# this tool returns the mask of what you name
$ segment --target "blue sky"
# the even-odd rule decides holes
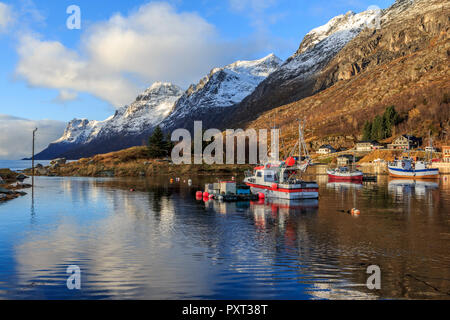
[[[51,120],[66,122],[74,118],[84,118],[102,120],[110,116],[118,106],[131,102],[135,95],[155,81],[170,81],[184,88],[197,81],[213,67],[225,65],[238,60],[258,59],[272,52],[285,60],[296,51],[305,34],[314,28],[324,24],[333,17],[351,10],[357,12],[365,11],[372,4],[386,9],[394,0],[339,0],[335,1],[275,0],[207,0],[189,1],[185,0],[151,1],[134,0],[122,1],[90,0],[0,0],[0,114],[5,119],[22,118],[34,121]],[[81,30],[69,30],[66,26],[67,15],[66,8],[74,4],[81,8]],[[62,129],[60,124],[54,131],[55,136]],[[0,131],[9,127],[0,123]],[[0,149],[0,158],[7,157]]]

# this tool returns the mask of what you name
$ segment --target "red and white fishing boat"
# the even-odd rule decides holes
[[[303,133],[301,123],[299,129],[300,138],[298,143],[300,150],[300,160],[303,147],[305,151],[306,157],[304,162],[298,161],[294,158],[290,157],[285,161],[274,161],[266,163],[265,165],[254,168],[253,172],[248,172],[243,182],[250,187],[253,194],[261,194],[268,198],[274,198],[291,200],[310,199],[319,199],[319,187],[317,183],[305,181],[301,179],[301,174],[306,171],[311,162],[306,147],[303,137]]]
[[[351,170],[347,167],[339,167],[339,168],[327,170],[327,173],[329,177],[329,181],[332,182],[349,182],[362,183],[363,181],[364,175],[361,171],[357,170]]]

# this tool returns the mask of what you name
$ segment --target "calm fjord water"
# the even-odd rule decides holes
[[[290,205],[279,201],[271,203],[250,202],[239,203],[199,202],[194,199],[195,193],[205,181],[194,181],[193,188],[183,183],[170,185],[167,177],[158,179],[122,179],[54,178],[37,178],[34,193],[0,205],[0,299],[286,299],[399,298],[449,298],[450,284],[450,176],[434,183],[413,183],[405,181],[392,181],[382,176],[379,182],[359,186],[344,184],[327,184],[327,177],[319,177],[321,197],[319,201],[298,202]],[[365,287],[368,265],[380,265],[382,273],[382,286],[380,291],[370,291]],[[81,291],[68,291],[66,268],[77,264],[81,269]],[[358,207],[363,213],[358,219],[340,211]]]

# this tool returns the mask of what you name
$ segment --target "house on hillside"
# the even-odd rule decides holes
[[[450,163],[450,146],[442,146],[443,160],[445,162]]]
[[[361,141],[356,144],[356,151],[361,152],[369,152],[373,150],[380,149],[384,148],[383,147],[378,141]]]
[[[318,149],[317,154],[325,155],[328,154],[335,153],[336,151],[336,149],[332,147],[333,146],[326,144],[328,145],[323,145]]]
[[[403,135],[394,139],[393,143],[389,145],[388,146],[389,149],[407,149],[407,151],[409,147],[411,149],[418,148],[422,143],[422,139],[411,135]]]
[[[347,166],[352,163],[354,158],[353,155],[345,154],[347,155],[342,155],[337,158],[337,165],[338,167],[342,167]]]

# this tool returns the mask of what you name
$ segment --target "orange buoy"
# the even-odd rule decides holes
[[[277,190],[278,188],[278,184],[274,183],[273,185],[272,183],[272,188],[273,190]]]

